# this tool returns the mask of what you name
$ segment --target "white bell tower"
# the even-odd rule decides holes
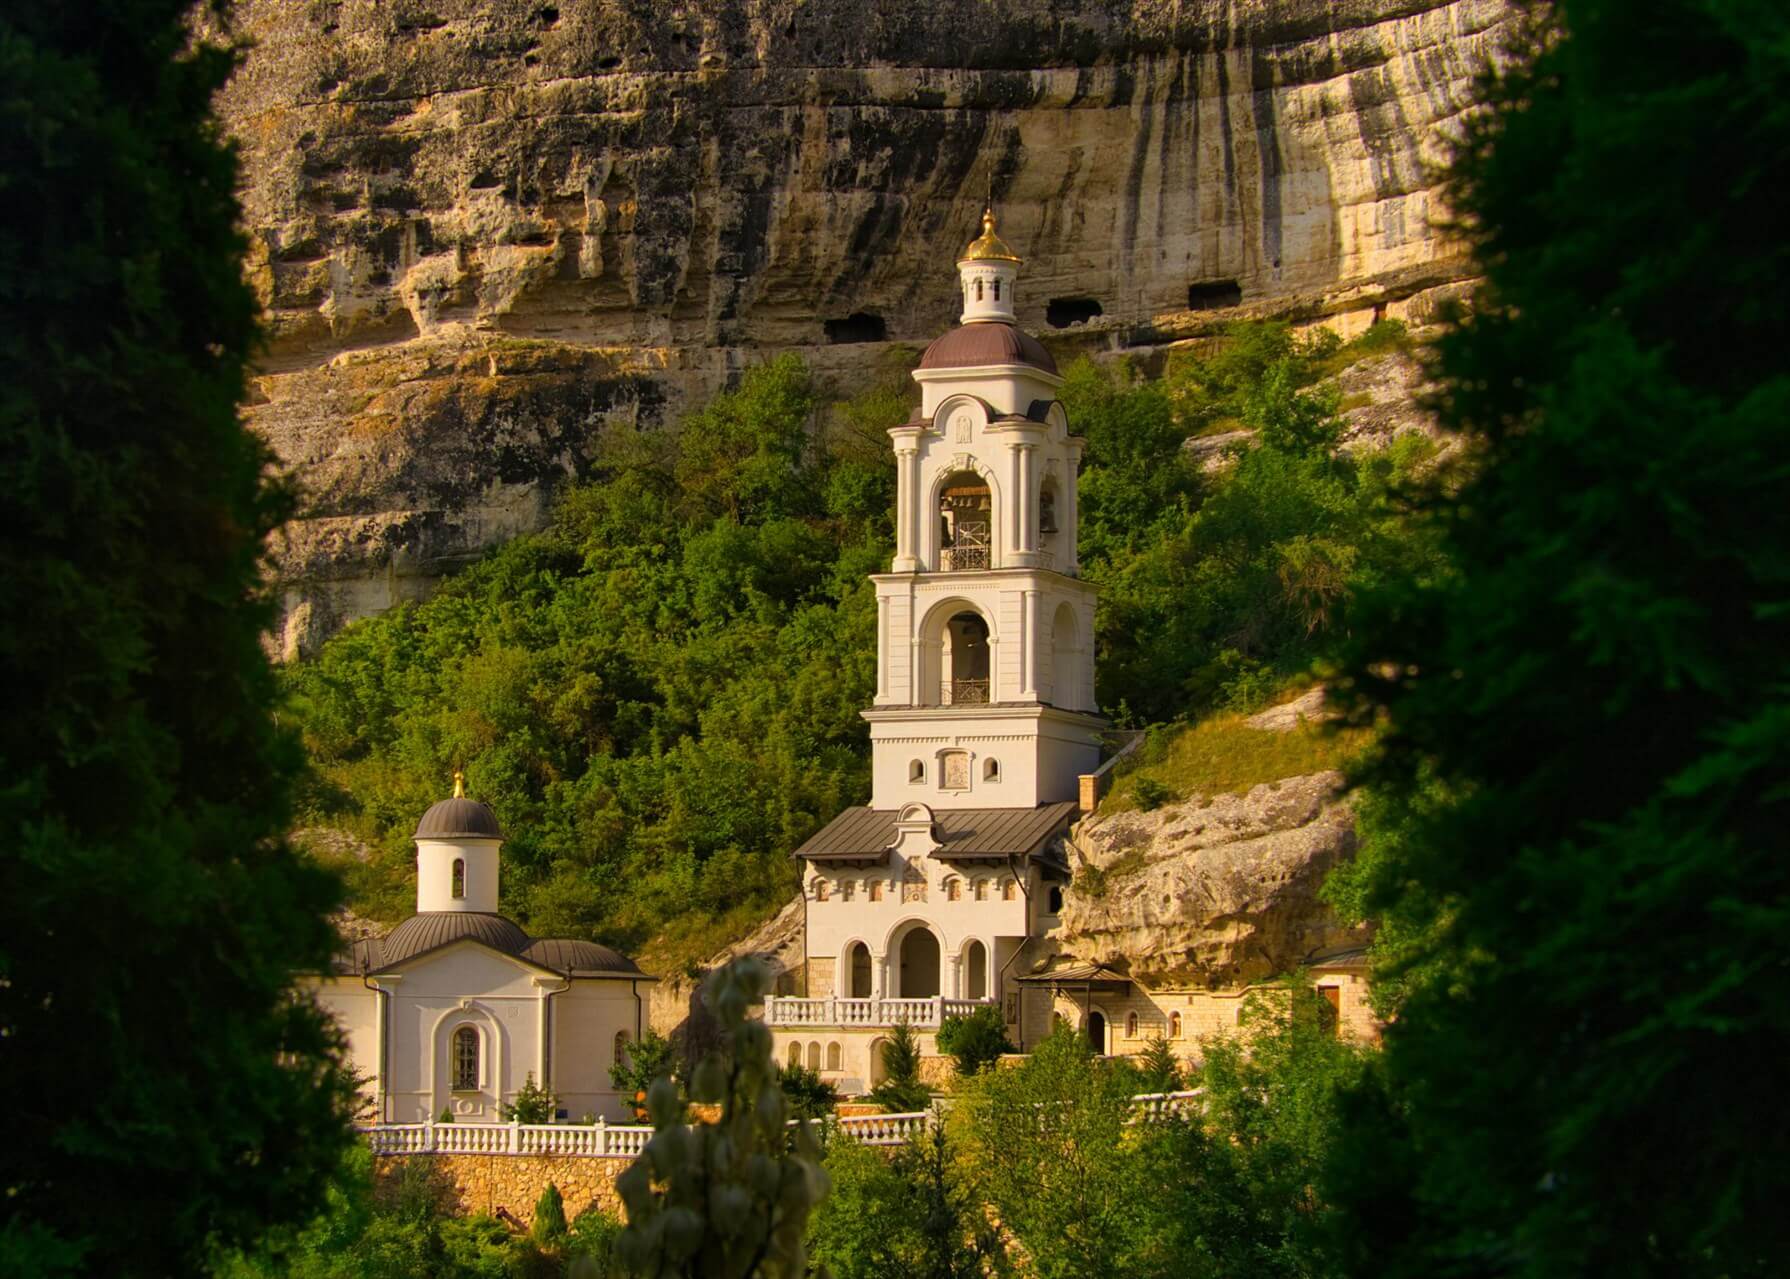
[[[1055,396],[1062,381],[1046,348],[1014,325],[1019,257],[998,237],[992,209],[957,263],[963,300],[962,325],[931,343],[914,374],[923,398],[915,419],[891,431],[898,469],[897,546],[891,573],[878,575],[878,687],[871,722],[874,760],[874,810],[922,802],[935,809],[1029,807],[1077,798],[1077,777],[1097,766],[1104,722],[1096,712],[1093,682],[1094,588],[1080,580],[1076,540],[1077,474],[1082,447]]]

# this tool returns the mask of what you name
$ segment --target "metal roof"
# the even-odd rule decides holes
[[[919,365],[920,369],[971,367],[1024,364],[1054,375],[1058,372],[1054,359],[1036,338],[1011,324],[998,321],[972,321],[937,338],[926,348]]]
[[[1023,975],[1016,978],[1019,983],[1060,986],[1082,986],[1118,983],[1129,984],[1130,978],[1101,964],[1082,963],[1045,972]]]
[[[340,975],[368,975],[382,972],[458,941],[470,940],[534,966],[569,976],[605,976],[646,977],[631,958],[612,948],[590,941],[563,938],[531,939],[517,924],[500,915],[482,912],[444,911],[419,913],[402,922],[382,939],[357,939],[334,956],[331,970]]]
[[[632,976],[643,975],[635,962],[618,951],[598,943],[573,939],[542,939],[531,942],[522,953],[522,958],[565,974],[612,974]]]
[[[1036,853],[1048,838],[1062,829],[1079,809],[1073,800],[1029,808],[933,810],[933,834],[939,845],[932,855],[944,860],[999,860]],[[845,810],[796,850],[794,857],[831,862],[883,860],[894,843],[899,810],[879,810],[857,806]]]

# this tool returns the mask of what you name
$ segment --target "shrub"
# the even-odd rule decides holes
[[[1133,785],[1133,797],[1138,807],[1144,811],[1152,811],[1176,800],[1176,794],[1166,785],[1157,779],[1147,776],[1140,776]]]
[[[501,1103],[499,1110],[501,1118],[506,1122],[513,1121],[526,1124],[543,1124],[551,1122],[555,1115],[560,1098],[554,1090],[537,1085],[531,1072],[525,1077],[525,1082],[512,1103]]]
[[[556,1184],[550,1181],[535,1203],[531,1235],[539,1243],[550,1245],[562,1240],[567,1235],[567,1223],[562,1196]]]
[[[1148,1041],[1144,1052],[1140,1054],[1136,1064],[1138,1086],[1145,1092],[1167,1093],[1180,1090],[1185,1082],[1183,1066],[1166,1037],[1157,1034]]]
[[[818,1073],[800,1065],[792,1065],[778,1069],[779,1085],[795,1117],[802,1119],[816,1119],[833,1110],[838,1098],[838,1092],[834,1085],[822,1079]]]
[[[953,1057],[958,1074],[964,1077],[972,1076],[996,1062],[1002,1054],[1016,1051],[1007,1034],[1000,1009],[992,1006],[985,1006],[966,1016],[947,1017],[937,1035],[938,1048]]]
[[[904,1022],[895,1026],[891,1036],[882,1049],[884,1079],[869,1095],[872,1100],[897,1113],[911,1113],[925,1109],[931,1102],[931,1090],[919,1080],[920,1054],[917,1036],[909,1025]]]

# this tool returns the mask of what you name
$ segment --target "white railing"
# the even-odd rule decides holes
[[[911,1112],[841,1117],[831,1120],[837,1130],[864,1144],[893,1146],[906,1144],[910,1140],[925,1133],[929,1129],[932,1119],[930,1112]]]
[[[937,1027],[948,1016],[968,1016],[979,1008],[995,1006],[995,1001],[942,998],[829,998],[817,999],[769,995],[764,1002],[764,1021],[769,1027],[891,1027],[901,1022],[917,1027]]]
[[[401,1156],[432,1154],[540,1155],[630,1159],[639,1155],[655,1130],[646,1125],[610,1125],[601,1121],[593,1125],[545,1125],[454,1123],[379,1124],[361,1128],[375,1156]],[[825,1121],[835,1130],[867,1145],[899,1146],[927,1132],[934,1120],[930,1111],[831,1117]],[[1133,1122],[1187,1117],[1198,1108],[1201,1089],[1179,1092],[1144,1094],[1133,1097]]]
[[[596,1124],[592,1125],[542,1125],[428,1122],[415,1124],[379,1124],[361,1129],[375,1155],[454,1154],[563,1155],[615,1158],[631,1158],[639,1154],[654,1130],[649,1126]]]

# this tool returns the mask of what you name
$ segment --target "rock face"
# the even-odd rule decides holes
[[[926,341],[954,321],[952,262],[992,193],[1005,239],[1027,257],[1019,317],[1031,329],[1087,349],[1143,348],[1194,335],[1235,314],[1422,314],[1430,299],[1458,285],[1464,266],[1434,232],[1433,163],[1507,12],[1503,0],[1249,0],[1194,7],[1171,0],[832,1],[638,5],[590,0],[240,0],[234,22],[251,47],[219,106],[243,150],[251,269],[274,329],[249,416],[306,483],[311,504],[277,552],[288,601],[282,648],[302,649],[346,619],[423,590],[448,567],[539,521],[557,486],[590,470],[606,425],[665,422],[755,358],[793,347],[845,382],[888,343]]]
[[[1330,772],[1260,784],[1244,795],[1192,799],[1152,811],[1098,812],[1075,828],[1070,851],[1102,874],[1079,874],[1066,899],[1060,927],[1046,941],[1072,959],[1104,963],[1151,984],[1232,988],[1289,971],[1316,951],[1364,942],[1365,933],[1343,928],[1316,895],[1327,872],[1354,851],[1354,815],[1340,794],[1341,774]]]
[[[649,1003],[650,1026],[664,1035],[682,1034],[687,1049],[693,1045],[705,1045],[716,1031],[712,1018],[700,1002],[701,982],[707,974],[738,958],[752,954],[767,962],[777,978],[774,993],[795,994],[795,975],[803,969],[804,898],[798,893],[773,917],[751,933],[708,959],[699,973],[662,973],[652,988]]]

